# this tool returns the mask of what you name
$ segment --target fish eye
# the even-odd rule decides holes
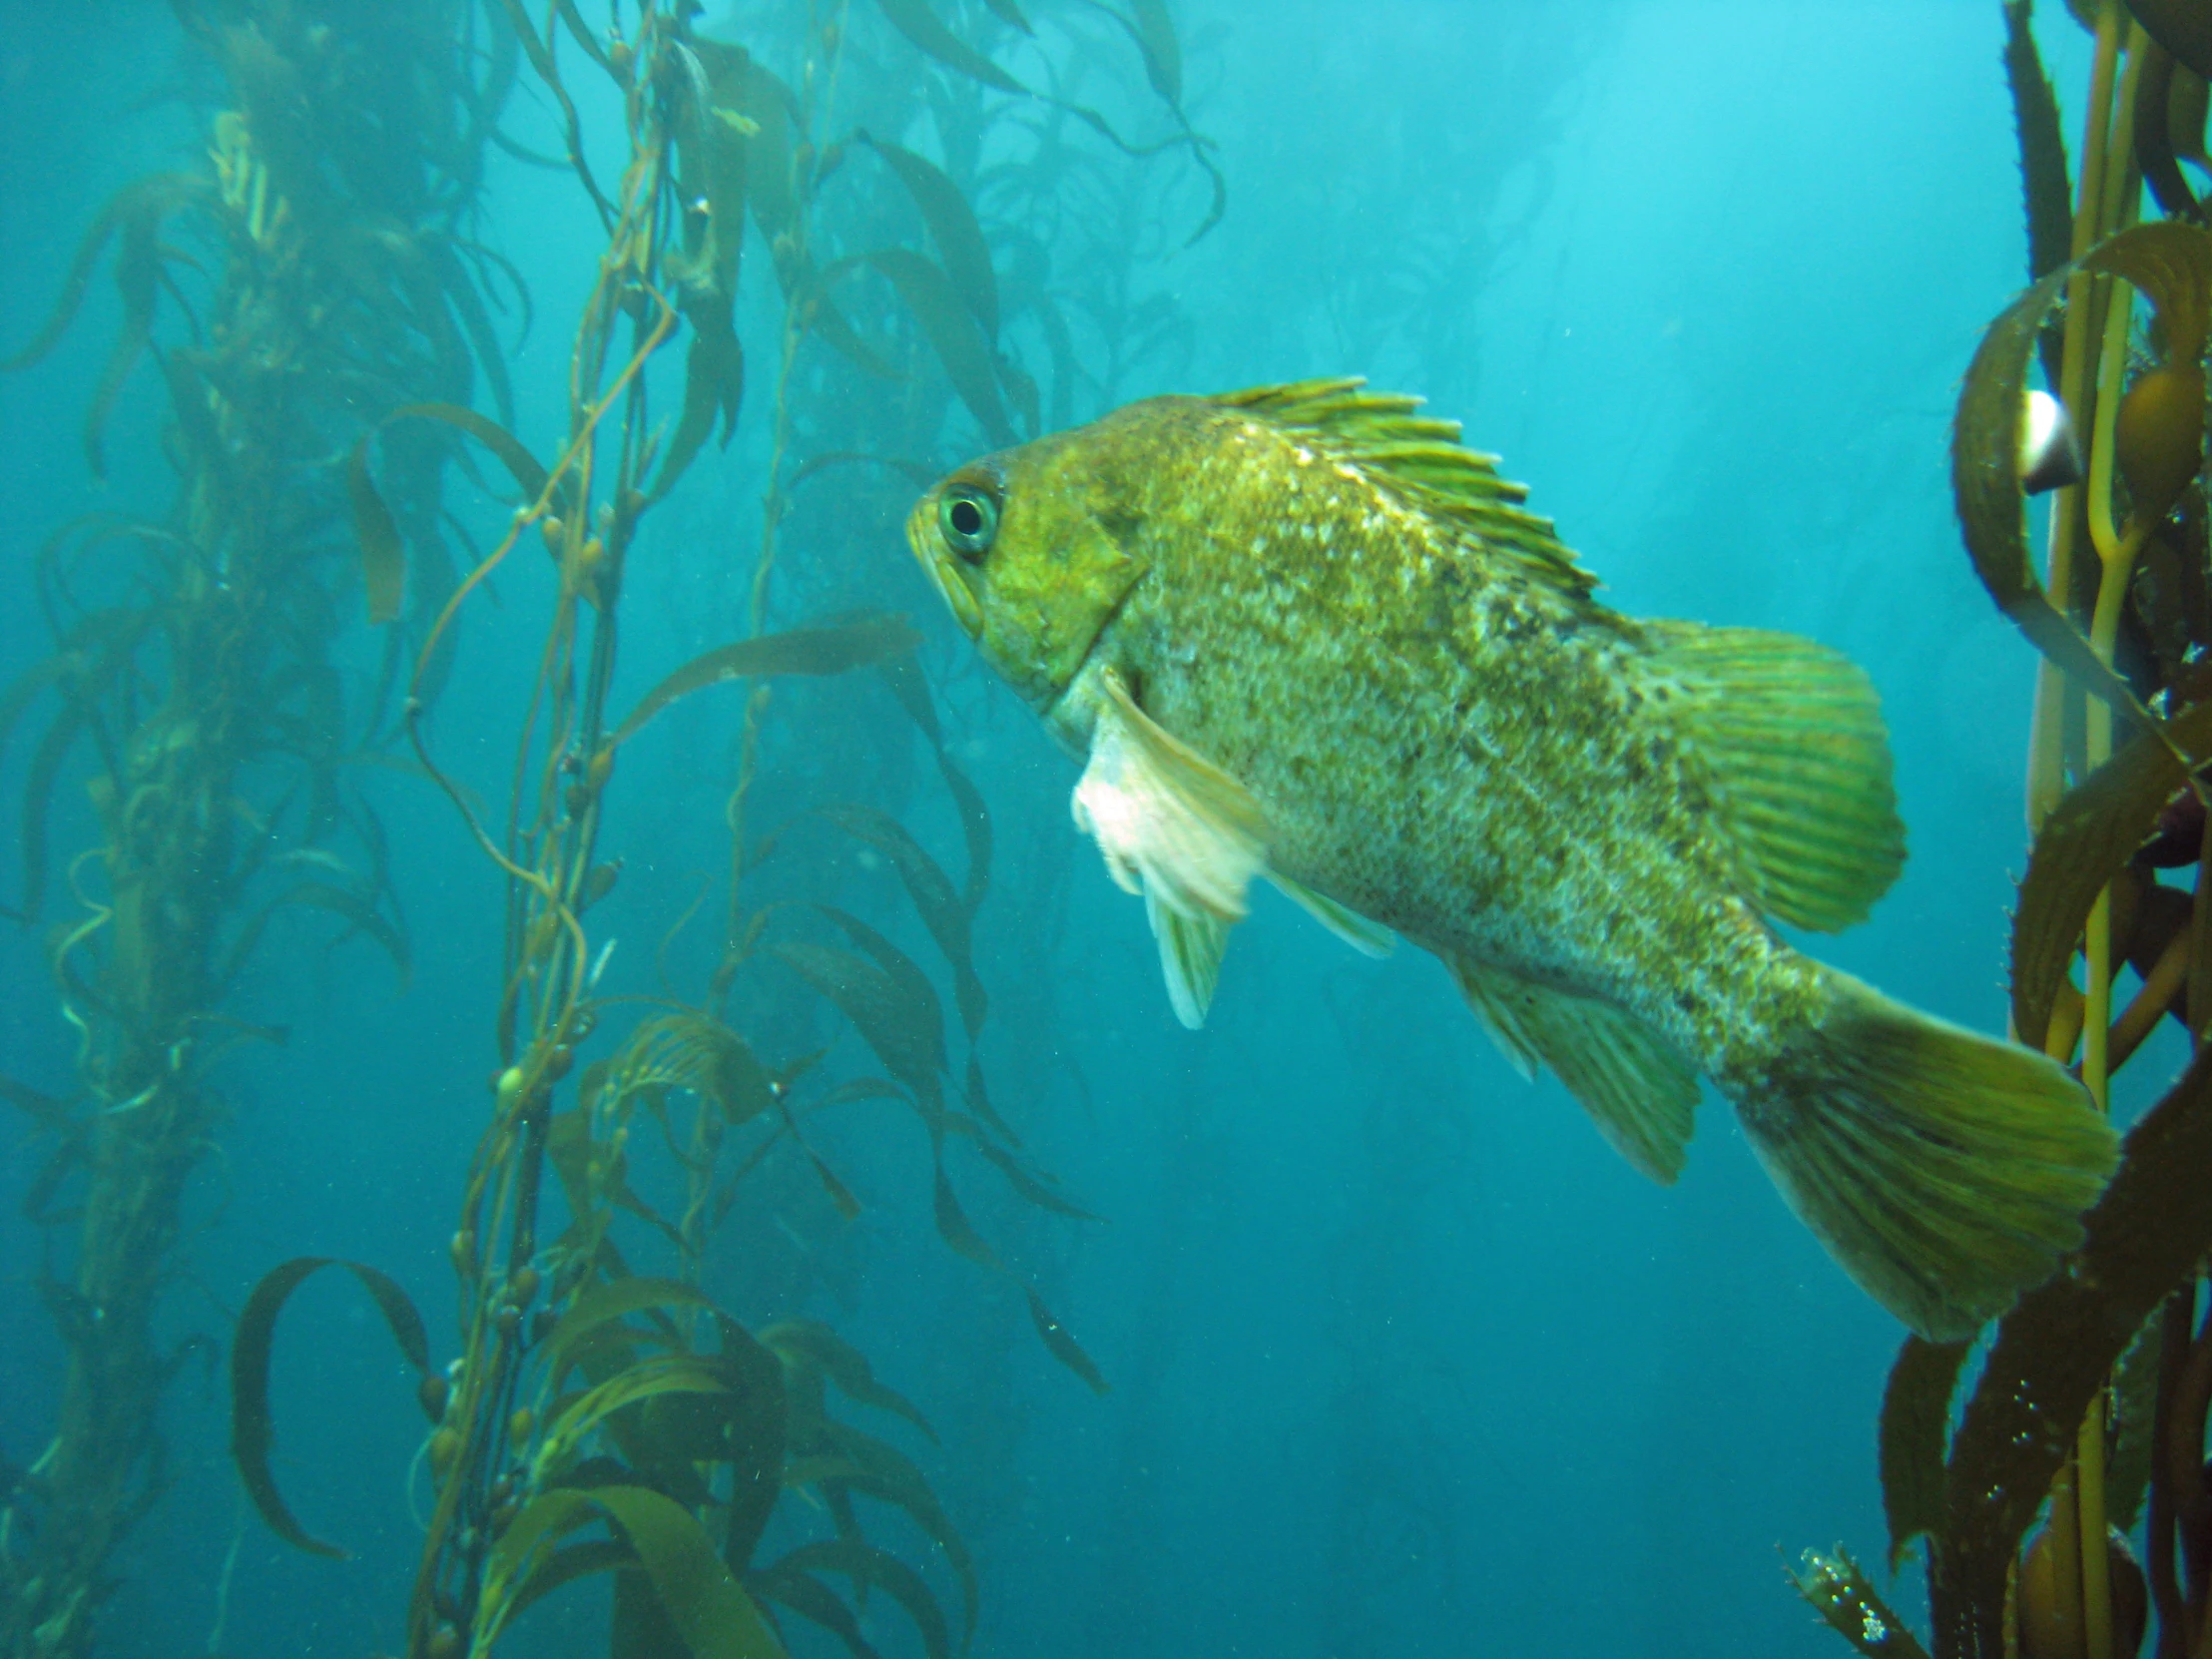
[[[979,562],[990,547],[998,523],[998,504],[991,495],[976,487],[962,485],[947,491],[941,501],[938,514],[941,532],[952,549],[969,562]]]

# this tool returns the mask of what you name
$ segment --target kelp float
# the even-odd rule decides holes
[[[1095,1388],[1105,1381],[1031,1286],[970,1223],[954,1188],[952,1149],[969,1148],[1029,1204],[1077,1217],[989,1101],[977,1047],[989,1001],[973,965],[972,930],[989,885],[990,820],[940,735],[902,620],[868,613],[763,632],[789,491],[831,466],[931,448],[952,396],[992,436],[1036,429],[1035,382],[1002,340],[991,246],[954,173],[884,135],[912,119],[876,88],[873,136],[836,127],[856,31],[844,7],[808,11],[793,82],[694,27],[695,7],[647,1],[598,34],[563,0],[535,19],[515,0],[502,17],[560,119],[567,160],[606,234],[595,282],[573,335],[564,437],[548,459],[485,414],[443,401],[393,408],[380,441],[422,426],[460,434],[511,487],[498,542],[434,607],[414,654],[402,725],[417,764],[443,788],[507,892],[490,1116],[467,1173],[450,1263],[459,1280],[459,1354],[440,1368],[409,1295],[378,1267],[301,1257],[273,1270],[248,1300],[233,1353],[234,1451],[249,1493],[272,1528],[301,1549],[337,1553],[294,1518],[273,1475],[269,1367],[285,1299],[321,1268],[342,1264],[373,1299],[414,1370],[429,1424],[422,1458],[435,1493],[405,1626],[415,1659],[488,1652],[537,1601],[592,1573],[613,1573],[612,1653],[773,1656],[782,1618],[818,1624],[857,1656],[872,1653],[855,1610],[874,1595],[898,1604],[933,1657],[963,1644],[976,1619],[977,1581],[963,1543],[910,1456],[848,1418],[855,1407],[927,1435],[928,1423],[827,1325],[795,1318],[745,1325],[704,1286],[707,1245],[777,1156],[797,1160],[845,1217],[860,1203],[812,1139],[810,1119],[871,1101],[903,1102],[928,1131],[934,1225],[955,1253],[1018,1282],[1043,1347]],[[724,927],[697,998],[614,996],[592,910],[620,877],[603,844],[624,751],[676,700],[731,680],[752,684],[728,815],[733,840]],[[748,219],[768,244],[784,308],[771,464],[748,636],[675,669],[625,713],[611,704],[624,599],[643,522],[736,419],[744,384],[736,300]],[[747,829],[771,750],[771,681],[875,672],[936,763],[966,843],[958,882],[892,815],[859,803],[822,804],[758,839]],[[438,753],[426,712],[456,616],[510,562],[546,573],[553,617],[530,682],[503,819],[490,823]],[[957,1067],[933,976],[875,926],[825,898],[752,900],[752,886],[780,849],[830,830],[887,864],[946,967],[965,1052]],[[984,88],[1114,136],[1104,116],[1028,89],[922,5],[884,0],[883,20],[942,68],[901,94],[931,98],[948,151],[974,139],[947,115]],[[343,466],[372,621],[401,616],[424,566],[363,433]],[[823,1055],[775,1028],[764,989],[798,990],[852,1028],[886,1075],[830,1081]],[[830,362],[901,390],[896,421],[806,451],[834,418],[804,390]],[[1165,12],[1143,5],[1124,19],[1180,147],[1220,178],[1180,110]],[[566,74],[608,77],[624,109],[622,173],[596,176]],[[874,1542],[868,1529],[880,1509],[903,1513],[956,1584],[960,1612],[949,1617],[928,1573]],[[935,253],[899,244],[831,254],[841,226],[883,218],[894,201],[918,217]],[[669,1161],[681,1207],[655,1207],[631,1172],[654,1146]],[[857,200],[827,189],[866,152],[882,169]],[[995,4],[1000,35],[1030,32],[1016,7]],[[665,370],[685,339],[681,381]]]
[[[178,495],[166,514],[98,514],[55,530],[32,569],[56,650],[0,695],[0,748],[20,734],[27,746],[14,910],[26,925],[53,918],[47,955],[80,1063],[66,1086],[0,1080],[0,1093],[30,1116],[44,1153],[25,1206],[53,1242],[40,1284],[67,1362],[52,1434],[0,1497],[0,1650],[45,1658],[89,1652],[123,1540],[168,1484],[158,1411],[164,1387],[196,1344],[165,1352],[157,1323],[178,1263],[190,1185],[226,1130],[224,1061],[244,1044],[284,1039],[242,1005],[242,981],[274,960],[356,937],[408,968],[380,824],[352,764],[374,746],[389,706],[347,688],[334,651],[352,566],[343,497],[327,455],[353,441],[362,416],[421,399],[467,402],[479,372],[504,397],[490,295],[505,292],[504,265],[471,239],[481,155],[515,72],[514,40],[461,0],[397,0],[370,10],[274,0],[177,0],[190,47],[219,71],[225,104],[204,121],[202,159],[126,185],[93,221],[50,320],[5,366],[27,367],[62,337],[105,261],[121,297],[122,326],[88,401],[83,440],[94,473],[104,472],[110,417],[142,391],[154,406]],[[436,584],[445,448],[420,442],[392,455],[387,490]],[[89,839],[54,845],[80,822],[59,803],[80,782],[93,807]]]
[[[1953,427],[1952,482],[1968,555],[1993,600],[2042,654],[2026,793],[2034,838],[2011,931],[2011,1020],[2016,1037],[2072,1064],[2102,1106],[2114,1075],[2169,1016],[2186,1030],[2195,1058],[2128,1132],[2121,1169],[2090,1215],[2081,1251],[1974,1344],[1906,1343],[1881,1410],[1880,1460],[1894,1571],[1923,1540],[1937,1659],[2126,1659],[2152,1630],[2157,1659],[2212,1655],[2212,1474],[2204,1459],[2212,1383],[2212,1309],[2204,1292],[2212,1230],[2212,913],[2204,768],[2212,759],[2212,562],[2207,553],[2205,346],[2212,321],[2212,231],[2182,161],[2205,167],[2206,77],[2212,74],[2212,12],[2167,0],[2085,0],[2074,9],[2096,40],[2078,177],[2072,180],[2025,0],[2006,0],[2007,53],[2026,189],[2032,286],[1991,324],[1966,374]],[[1842,1551],[1807,1555],[1796,1586],[1863,1653],[1901,1659],[1928,1651]],[[2019,462],[2026,393],[2038,371],[2079,435],[2082,466],[2052,498],[2046,571],[2032,561]],[[2140,224],[2146,184],[2160,216]],[[2126,1541],[2141,1523],[2144,1555]]]

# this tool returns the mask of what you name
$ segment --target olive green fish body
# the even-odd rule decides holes
[[[2114,1138],[2070,1077],[2048,1059],[1919,1014],[1790,947],[1769,918],[1831,931],[1863,917],[1905,856],[1880,709],[1866,677],[1833,650],[1780,634],[1623,618],[1591,599],[1592,580],[1453,425],[1416,416],[1414,401],[1329,381],[1147,402],[959,469],[922,499],[907,527],[916,553],[962,626],[1085,768],[1073,806],[1121,884],[1145,896],[1175,1010],[1190,1025],[1203,1018],[1251,880],[1268,878],[1363,950],[1400,934],[1442,958],[1492,1035],[1525,1071],[1547,1064],[1636,1167],[1665,1182],[1681,1167],[1702,1073],[1735,1103],[1755,1149],[1800,1215],[1862,1285],[1927,1336],[1968,1334],[2079,1242],[2079,1218],[2115,1162]]]
[[[1115,664],[1156,720],[1251,788],[1269,813],[1271,865],[1447,958],[1479,961],[1580,994],[1610,998],[1658,1026],[1710,1071],[1758,1063],[1759,1038],[1790,1014],[1777,1003],[1819,997],[1814,976],[1787,972],[1792,953],[1737,893],[1730,858],[1663,711],[1667,689],[1641,629],[1608,610],[1485,563],[1479,544],[1397,501],[1370,478],[1255,418],[1192,401],[1167,417],[1195,428],[1175,451],[1229,453],[1239,462],[1164,473],[1143,518],[1148,578],[1100,637],[1092,662]]]

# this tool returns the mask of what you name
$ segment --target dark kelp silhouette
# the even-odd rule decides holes
[[[2083,0],[2072,9],[2097,37],[2078,190],[2071,185],[2053,98],[2031,35],[2029,0],[2006,0],[2007,52],[2025,186],[2032,286],[1991,324],[1967,371],[1953,427],[1952,484],[1968,554],[1989,595],[2042,654],[2027,786],[2035,835],[2012,926],[2011,1015],[2016,1038],[2072,1063],[2102,1106],[2113,1074],[2169,1014],[2190,1034],[2196,1057],[2127,1135],[2121,1170],[2087,1218],[2087,1240],[2062,1271],[1997,1322],[1985,1345],[1906,1343],[1881,1411],[1880,1454],[1893,1570],[1925,1539],[1935,1652],[1941,1659],[2126,1659],[2153,1625],[2158,1659],[2198,1659],[2212,1649],[2212,1493],[2204,1474],[2212,1374],[2212,1312],[2202,1295],[2212,1232],[2212,1058],[2202,1046],[2212,1001],[2203,767],[2212,760],[2212,607],[2204,471],[2206,330],[2212,325],[2212,237],[2179,160],[2202,162],[2212,39],[2199,8],[2138,0]],[[2030,557],[2018,458],[2029,371],[2037,364],[2083,439],[2082,479],[2055,492],[2045,576]],[[1859,1651],[1899,1658],[1928,1652],[1842,1550],[1807,1555],[1796,1586]],[[2137,224],[2146,182],[2164,219]],[[2119,975],[2132,970],[2139,988],[2115,1011]],[[2161,870],[2190,866],[2194,887],[2164,884]],[[2147,1560],[2125,1541],[2144,1517]]]
[[[867,141],[885,165],[868,186],[826,189],[859,135],[830,136],[848,44],[843,22],[808,19],[791,85],[736,45],[700,35],[689,4],[633,6],[621,34],[595,37],[565,0],[538,25],[515,0],[502,0],[499,20],[557,108],[569,160],[606,233],[596,280],[573,335],[568,424],[557,454],[542,460],[501,423],[450,398],[397,405],[351,445],[342,469],[372,623],[403,616],[422,561],[392,492],[391,445],[405,432],[457,433],[490,454],[512,490],[503,535],[466,576],[430,594],[403,706],[403,735],[507,885],[503,982],[493,1021],[501,1064],[450,1248],[460,1287],[459,1356],[436,1369],[412,1305],[393,1279],[348,1262],[419,1370],[434,1503],[407,1620],[410,1656],[487,1652],[536,1601],[585,1575],[612,1572],[614,1654],[776,1655],[786,1614],[816,1623],[865,1657],[857,1607],[877,1591],[901,1607],[933,1657],[964,1644],[976,1624],[978,1584],[963,1542],[911,1457],[829,1408],[833,1395],[930,1435],[926,1420],[828,1326],[789,1318],[747,1328],[704,1287],[708,1245],[780,1153],[799,1158],[838,1216],[861,1207],[806,1127],[819,1113],[884,1099],[904,1102],[928,1131],[933,1220],[953,1252],[1017,1283],[1043,1348],[1095,1389],[1106,1382],[1036,1289],[970,1221],[954,1187],[950,1148],[968,1146],[1027,1204],[1073,1219],[1087,1214],[1032,1167],[989,1098],[977,1049],[990,1003],[972,956],[976,915],[990,888],[991,826],[979,793],[946,749],[902,620],[847,612],[777,633],[764,630],[790,489],[847,459],[879,459],[850,413],[812,403],[813,341],[869,379],[904,384],[903,430],[931,443],[947,409],[928,364],[986,434],[1036,429],[1035,383],[1001,342],[990,242],[952,173],[888,141]],[[590,913],[620,876],[600,847],[620,754],[680,698],[746,680],[725,925],[700,998],[612,996]],[[767,243],[785,303],[760,554],[752,580],[749,635],[668,671],[626,714],[610,705],[627,569],[642,521],[735,423],[745,383],[735,304],[748,212]],[[757,841],[746,829],[771,755],[772,683],[874,668],[937,767],[965,843],[959,881],[890,814],[856,801],[817,803]],[[490,820],[436,751],[426,715],[465,601],[523,546],[542,547],[553,568],[553,616],[529,689],[503,821]],[[776,849],[838,837],[885,861],[949,973],[962,1065],[933,976],[879,929],[824,897],[751,899],[751,885]],[[273,1479],[270,1359],[285,1298],[326,1261],[308,1256],[276,1267],[249,1299],[235,1344],[234,1450],[251,1497],[279,1536],[324,1553]],[[819,1051],[772,1064],[764,984],[835,1011],[889,1076],[830,1082]],[[619,178],[594,176],[559,57],[571,44],[621,93],[626,159]],[[924,1571],[870,1541],[863,1501],[902,1513],[928,1542],[961,1603],[951,1620]],[[938,255],[897,244],[832,254],[846,224],[874,225],[898,203],[918,216]],[[661,417],[662,357],[690,329],[674,418]],[[917,87],[890,76],[869,100],[879,129]],[[927,15],[941,33],[919,43],[941,61],[947,27],[915,5],[885,9],[907,35]],[[1148,66],[1174,43],[1163,12],[1138,17]],[[596,1060],[579,1053],[641,1001],[649,1009]],[[963,46],[952,78],[1001,87]],[[673,1170],[634,1184],[633,1159],[663,1153]],[[771,1532],[786,1492],[816,1500]],[[811,1512],[832,1535],[789,1543]],[[1040,100],[1103,131],[1093,112]],[[1181,142],[1214,173],[1185,122]]]
[[[122,1541],[168,1481],[157,1414],[165,1383],[190,1349],[165,1353],[156,1336],[193,1182],[228,1122],[222,1062],[243,1043],[285,1038],[241,1010],[241,979],[283,952],[314,954],[350,937],[372,941],[405,977],[409,956],[376,812],[355,773],[377,747],[389,700],[349,692],[333,651],[352,568],[341,478],[327,460],[382,411],[424,399],[468,400],[479,375],[506,401],[490,298],[502,264],[471,240],[480,155],[514,76],[515,41],[460,0],[400,0],[368,10],[253,0],[177,0],[189,49],[214,70],[225,106],[204,115],[205,161],[128,183],[93,221],[47,324],[5,367],[27,368],[62,338],[106,259],[121,297],[121,327],[85,410],[84,445],[94,473],[105,473],[110,420],[128,394],[145,394],[178,482],[175,506],[158,516],[98,515],[62,526],[39,553],[33,576],[57,649],[0,695],[0,748],[19,731],[32,746],[20,811],[20,920],[48,920],[64,875],[69,905],[48,936],[60,1012],[79,1034],[79,1072],[67,1097],[9,1082],[47,1149],[27,1209],[55,1240],[42,1286],[68,1363],[51,1437],[0,1501],[0,1651],[48,1658],[89,1652]],[[387,454],[389,517],[411,537],[424,595],[450,584],[440,502],[447,445],[419,435]],[[62,785],[83,780],[94,808],[91,838],[57,850],[50,833]]]

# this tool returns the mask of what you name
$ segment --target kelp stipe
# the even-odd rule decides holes
[[[903,370],[866,340],[884,310],[836,309],[814,221],[821,186],[856,139],[828,138],[844,59],[845,18],[808,19],[795,91],[738,47],[697,34],[690,5],[636,7],[619,33],[597,38],[558,0],[541,34],[518,3],[502,12],[559,116],[578,182],[599,210],[608,239],[573,342],[569,423],[558,453],[541,460],[500,423],[448,401],[396,408],[385,429],[453,428],[488,450],[518,494],[498,545],[436,605],[404,702],[406,736],[506,884],[503,987],[492,1022],[500,1065],[450,1250],[461,1291],[459,1357],[438,1368],[403,1290],[372,1268],[347,1262],[418,1369],[434,1503],[406,1621],[411,1656],[486,1653],[538,1599],[589,1573],[614,1572],[613,1653],[777,1654],[777,1618],[796,1614],[865,1653],[855,1605],[877,1590],[901,1606],[933,1656],[964,1643],[976,1620],[978,1586],[963,1543],[914,1461],[829,1402],[926,1421],[827,1326],[787,1317],[748,1331],[701,1288],[708,1240],[742,1203],[761,1205],[764,1162],[788,1151],[847,1219],[859,1203],[806,1128],[818,1112],[885,1098],[905,1101],[929,1128],[936,1229],[957,1253],[1002,1273],[1012,1271],[965,1215],[946,1169],[947,1144],[966,1140],[1033,1206],[1082,1215],[1027,1163],[987,1096],[974,1046],[988,1008],[970,937],[988,888],[992,831],[979,795],[945,748],[902,621],[873,613],[763,633],[788,454],[799,429],[826,437],[814,459],[856,449],[828,411],[803,411],[791,392],[809,339],[910,383],[905,422],[926,443],[945,413],[912,348],[924,344],[980,423],[992,418],[972,370],[1018,387],[1027,377],[977,330],[989,246],[947,174],[882,142],[883,182],[921,213],[942,264],[910,248],[876,248],[863,258],[913,326]],[[602,1059],[580,1055],[623,1002],[601,984],[608,957],[591,912],[620,876],[599,845],[621,752],[678,698],[737,678],[755,682],[740,751],[726,931],[698,1002],[665,991]],[[749,636],[672,670],[624,715],[610,705],[622,602],[640,523],[735,420],[743,387],[734,305],[748,209],[768,240],[786,301],[772,472]],[[869,805],[821,805],[759,843],[746,839],[746,806],[767,768],[768,680],[873,667],[924,740],[952,801],[967,856],[959,882],[894,818]],[[458,610],[494,570],[541,546],[553,565],[553,620],[530,687],[504,820],[488,822],[438,753],[423,715]],[[795,931],[796,902],[752,903],[744,888],[774,846],[823,837],[824,827],[886,861],[947,968],[968,1052],[959,1085],[930,974],[869,923],[817,895],[813,937]],[[270,1469],[269,1361],[285,1297],[325,1263],[305,1257],[271,1272],[249,1301],[233,1364],[235,1448],[251,1496],[281,1537],[328,1552],[290,1513]],[[770,1064],[786,1033],[755,1018],[762,983],[800,987],[849,1021],[890,1076],[824,1083],[814,1053]],[[365,436],[345,466],[372,619],[401,610],[406,540]],[[573,44],[620,90],[627,152],[620,177],[595,177],[560,62]],[[925,1574],[869,1540],[861,1498],[905,1514],[955,1581],[956,1625]],[[1025,1302],[1044,1349],[1096,1387],[1104,1379],[1025,1281]],[[657,1142],[674,1163],[681,1211],[655,1209],[630,1173]],[[660,363],[686,326],[691,336],[675,418],[657,419]],[[790,1544],[809,1512],[825,1515],[832,1536]],[[671,1263],[661,1276],[636,1270],[647,1250]]]
[[[489,262],[470,237],[479,155],[511,80],[514,41],[464,0],[409,0],[374,10],[183,0],[175,7],[194,53],[217,70],[224,106],[205,113],[202,158],[124,186],[88,230],[51,319],[6,366],[28,367],[60,338],[111,252],[123,322],[84,413],[89,464],[104,472],[112,416],[138,396],[158,410],[178,496],[168,513],[83,519],[53,533],[33,570],[57,650],[0,696],[0,744],[19,732],[32,747],[21,813],[20,919],[54,920],[48,949],[63,1016],[78,1033],[79,1073],[66,1092],[4,1084],[46,1145],[28,1212],[57,1242],[43,1288],[68,1362],[51,1438],[7,1493],[0,1529],[0,1650],[48,1657],[88,1652],[127,1537],[167,1482],[158,1411],[164,1387],[193,1346],[165,1353],[155,1330],[177,1262],[187,1188],[226,1130],[223,1061],[243,1043],[284,1040],[239,996],[248,971],[319,947],[289,919],[327,918],[325,938],[369,940],[405,975],[408,945],[388,878],[384,833],[351,766],[374,746],[380,710],[346,686],[333,648],[353,570],[339,478],[325,460],[369,416],[414,399],[468,399],[479,370],[501,391]],[[393,509],[414,535],[424,586],[436,587],[444,447],[420,443],[390,458]],[[95,810],[97,841],[56,848],[48,831],[57,790],[83,779]]]
[[[2199,1659],[2212,1649],[2212,1502],[2203,1475],[2212,1381],[2212,1312],[2203,1293],[2212,1229],[2211,931],[2203,768],[2212,758],[2204,359],[2212,311],[2212,236],[2179,157],[2203,163],[2209,41],[2187,7],[2085,0],[2072,9],[2097,36],[2078,191],[2071,190],[2052,97],[2030,30],[2029,0],[2006,0],[2007,54],[2026,190],[2032,286],[1991,324],[1966,374],[1953,427],[1952,484],[1969,557],[1992,598],[2042,654],[2026,793],[2034,838],[2010,937],[2011,1013],[2015,1037],[2075,1066],[2101,1107],[2113,1075],[2168,1015],[2189,1031],[2196,1058],[2127,1134],[2120,1172],[2088,1215],[2082,1249],[1986,1332],[1963,1403],[1954,1402],[1976,1345],[1907,1342],[1881,1408],[1880,1455],[1893,1572],[1925,1538],[1936,1659],[2128,1659],[2154,1622],[2157,1659]],[[2052,499],[2047,576],[2031,562],[2019,468],[2026,390],[2036,360],[2086,445],[2086,474]],[[1927,1653],[1842,1551],[1808,1554],[1796,1587],[1859,1651],[1902,1659]],[[2144,182],[2167,218],[2138,225]],[[2125,1538],[2141,1518],[2148,1552],[2140,1565]],[[2140,985],[2117,1009],[2118,975],[2131,969]],[[2167,884],[2160,872],[2193,866],[2194,885]]]

